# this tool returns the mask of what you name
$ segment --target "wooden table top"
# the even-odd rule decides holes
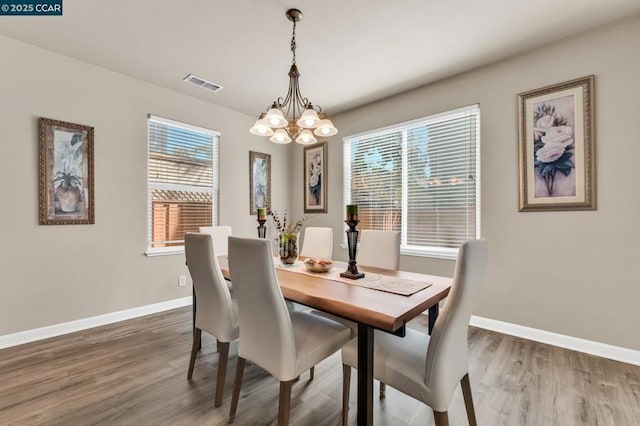
[[[427,281],[434,284],[410,296],[400,295],[330,280],[325,278],[320,274],[313,276],[276,268],[276,274],[283,294],[286,299],[358,322],[370,325],[380,329],[393,332],[446,297],[452,284],[452,278],[434,276],[402,271],[395,271],[359,266],[359,270],[406,279]],[[229,272],[227,256],[220,256],[218,259],[224,278],[233,280]],[[336,262],[334,267],[346,269],[346,263]]]

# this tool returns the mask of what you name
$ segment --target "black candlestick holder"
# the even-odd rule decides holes
[[[349,227],[349,229],[345,231],[347,235],[348,244],[349,260],[348,266],[346,271],[340,274],[341,277],[352,279],[357,279],[364,278],[365,274],[358,271],[356,259],[358,239],[359,231],[355,228],[360,221],[356,219],[345,220],[345,222]]]
[[[266,219],[258,219],[259,226],[257,227],[258,233],[258,237],[263,239],[266,238],[266,226],[263,225],[266,223]]]

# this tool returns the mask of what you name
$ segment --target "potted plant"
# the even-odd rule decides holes
[[[81,179],[77,177],[74,171],[70,171],[66,169],[63,171],[58,171],[54,180],[53,183],[59,204],[59,209],[63,212],[70,213],[76,211],[81,194]]]
[[[304,222],[312,216],[306,216],[294,223],[288,222],[286,209],[281,220],[278,214],[274,209],[268,214],[270,214],[279,233],[278,238],[279,255],[283,265],[293,265],[298,258],[299,252],[299,236],[300,230]]]

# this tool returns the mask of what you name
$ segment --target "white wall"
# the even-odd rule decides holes
[[[0,290],[0,335],[178,298],[191,295],[191,286],[177,288],[178,275],[188,275],[183,255],[148,258],[142,255],[146,248],[146,214],[147,114],[153,114],[220,131],[220,223],[232,225],[235,234],[255,236],[256,217],[249,215],[248,150],[272,154],[272,181],[274,188],[286,188],[289,178],[286,165],[290,162],[289,149],[269,143],[247,132],[256,117],[251,117],[20,42],[0,36],[0,180],[4,189],[0,209]],[[38,116],[89,125],[95,127],[95,225],[38,226]],[[274,205],[289,207],[288,191],[274,190],[272,196]]]
[[[345,250],[339,247],[343,233],[342,162],[342,137],[475,103],[481,106],[481,140],[482,235],[490,240],[490,262],[484,291],[476,307],[476,315],[628,348],[640,350],[640,317],[638,303],[640,299],[639,251],[640,230],[637,162],[640,157],[640,54],[640,18],[570,39],[333,117],[340,134],[329,139],[329,214],[317,216],[314,225],[334,226],[336,238],[334,252],[345,259]],[[518,212],[517,120],[516,97],[518,93],[595,73],[596,161],[598,207],[596,211],[566,212]],[[401,268],[451,277],[454,262],[418,257],[402,256]],[[294,154],[293,173],[302,182],[302,150],[299,146]],[[299,188],[292,195],[293,215],[302,215],[302,192]]]

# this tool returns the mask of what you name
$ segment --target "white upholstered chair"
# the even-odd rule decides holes
[[[218,407],[222,404],[227,364],[230,342],[238,338],[239,332],[239,323],[237,303],[232,299],[230,291],[218,264],[211,235],[204,233],[185,233],[185,252],[187,265],[192,278],[197,299],[197,308],[195,312],[195,324],[192,348],[188,372],[188,379],[192,378],[193,372],[203,330],[217,338],[219,355],[215,401],[215,406]]]
[[[446,308],[438,317],[431,336],[408,328],[404,339],[387,333],[376,331],[374,339],[374,377],[379,380],[428,405],[433,409],[436,426],[448,425],[448,408],[457,385],[461,382],[469,424],[476,425],[476,421],[468,373],[467,344],[467,332],[473,305],[478,297],[485,274],[487,250],[486,240],[476,240],[465,243],[459,250],[452,286]],[[347,424],[348,418],[349,384],[352,367],[357,366],[357,342],[353,340],[343,347],[342,354],[344,379],[343,386],[343,424]]]
[[[400,257],[400,231],[362,230],[361,233],[357,256],[357,264],[364,266],[368,266],[392,270],[398,270]]]
[[[215,252],[217,256],[226,256],[228,253],[228,237],[232,235],[232,228],[229,226],[204,226],[199,228],[200,233],[206,233],[212,235],[212,241]]]
[[[333,241],[333,229],[328,227],[307,227],[305,230],[302,248],[299,255],[306,257],[311,257],[325,259],[331,259],[332,255]]]
[[[229,265],[239,309],[240,336],[235,381],[229,416],[229,423],[235,419],[245,362],[248,360],[264,369],[280,381],[278,425],[288,425],[292,382],[303,372],[340,349],[350,338],[349,330],[337,322],[302,312],[288,312],[277,279],[273,264],[271,241],[263,239],[248,239],[229,237]]]

